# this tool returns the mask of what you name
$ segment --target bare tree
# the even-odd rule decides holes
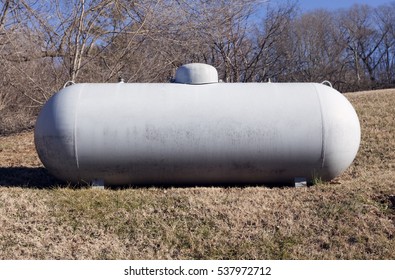
[[[385,5],[378,7],[375,11],[375,16],[378,32],[383,35],[383,39],[378,49],[378,54],[380,57],[378,68],[379,68],[379,81],[385,85],[383,86],[390,86],[395,84],[395,18],[395,1],[391,4]]]
[[[285,74],[290,65],[290,61],[294,59],[294,53],[292,49],[295,45],[291,43],[292,37],[292,32],[291,28],[296,14],[296,8],[295,3],[289,2],[283,5],[273,7],[269,5],[266,12],[266,16],[263,20],[262,27],[257,29],[256,38],[256,45],[253,58],[250,65],[253,66],[249,70],[251,77],[255,77],[253,80],[260,82],[266,81],[269,79],[281,79],[281,76]]]
[[[324,10],[298,14],[294,1],[277,6],[273,1],[257,0],[221,0],[217,1],[197,0],[74,0],[67,1],[23,0],[1,0],[0,5],[0,81],[0,131],[5,122],[12,119],[12,115],[26,115],[25,127],[43,103],[68,80],[91,82],[116,81],[120,75],[128,82],[167,82],[179,65],[191,62],[203,62],[211,64],[219,70],[220,79],[230,82],[261,82],[270,79],[274,81],[314,81],[331,80],[338,89],[353,90],[386,85],[391,86],[395,85],[395,3],[389,4],[375,9],[365,5],[356,5],[351,8],[333,13]]]
[[[376,27],[373,9],[366,5],[355,5],[350,9],[343,12],[339,22],[340,24],[339,28],[342,30],[347,41],[348,51],[354,67],[357,85],[360,85],[362,81],[370,85],[376,82],[377,77],[375,71],[380,62],[381,56],[378,52],[379,48],[383,41],[388,31],[389,30],[383,30],[383,32],[379,32]]]
[[[335,24],[335,20],[334,13],[323,10],[317,10],[305,14],[294,20],[291,26],[292,34],[291,33],[292,42],[286,41],[286,47],[292,52],[289,56],[294,61],[289,61],[289,66],[282,65],[283,69],[287,67],[291,69],[286,76],[287,80],[301,81],[320,82],[324,80],[331,80],[335,86],[340,86],[344,81],[344,76],[347,69],[342,65],[345,48],[345,42]]]

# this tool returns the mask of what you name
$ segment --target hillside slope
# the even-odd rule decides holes
[[[352,93],[346,95],[356,108],[362,127],[362,141],[357,157],[351,167],[335,181],[302,188],[282,187],[269,188],[262,186],[233,187],[139,188],[95,190],[64,185],[48,175],[38,159],[34,148],[32,131],[0,138],[0,259],[289,259],[395,259],[395,89],[369,92]]]

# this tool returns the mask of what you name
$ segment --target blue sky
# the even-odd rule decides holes
[[[348,8],[355,4],[367,4],[373,7],[375,7],[379,6],[383,4],[387,4],[395,1],[393,0],[315,0],[317,1],[311,0],[299,0],[299,7],[300,7],[302,11],[308,11],[321,8],[330,10],[334,10],[344,8]],[[270,1],[274,2],[277,0],[272,0]]]

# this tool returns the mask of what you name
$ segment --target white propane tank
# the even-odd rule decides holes
[[[126,83],[110,84],[77,84],[64,88],[53,96],[43,107],[35,125],[35,143],[38,154],[45,167],[56,177],[73,183],[80,182],[104,181],[105,185],[120,184],[221,184],[293,183],[296,178],[329,180],[339,175],[351,164],[357,153],[360,141],[360,125],[356,112],[344,96],[329,86],[313,83],[218,83],[218,74],[213,74],[211,66],[187,65],[180,68],[173,84],[130,84]],[[196,75],[202,68],[206,71],[204,75]]]

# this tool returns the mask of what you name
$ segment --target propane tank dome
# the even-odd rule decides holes
[[[216,69],[212,66],[207,64],[199,63],[189,63],[191,64],[186,64],[179,67],[176,71],[174,82],[176,83],[187,84],[198,85],[214,83],[218,83],[218,73]]]

